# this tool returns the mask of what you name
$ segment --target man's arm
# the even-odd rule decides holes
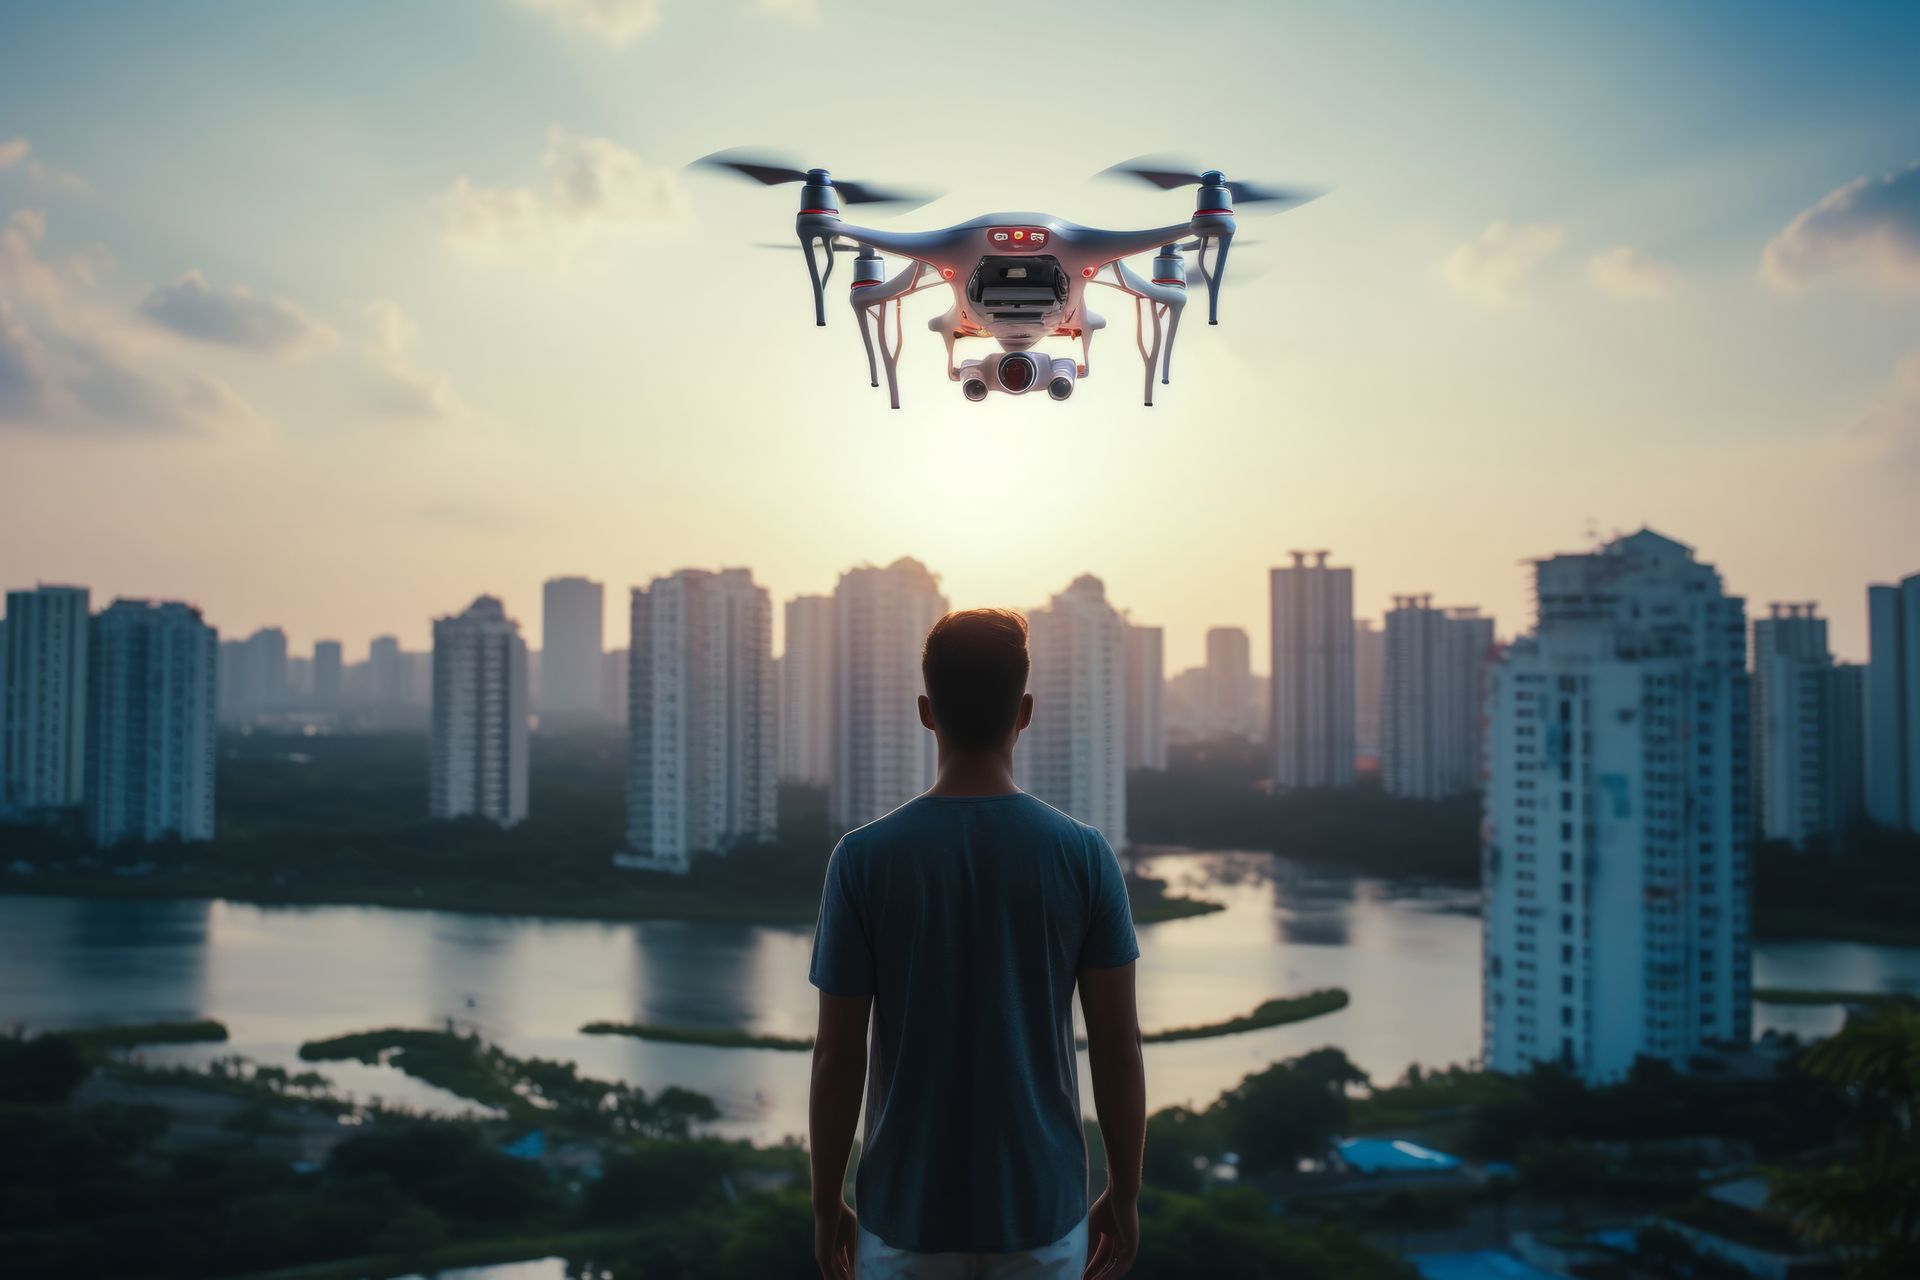
[[[1096,1112],[1106,1155],[1108,1186],[1090,1213],[1090,1254],[1085,1274],[1088,1280],[1118,1280],[1131,1268],[1139,1247],[1137,1203],[1141,1185],[1146,1122],[1144,1067],[1135,998],[1135,965],[1130,963],[1113,967],[1086,967],[1079,971],[1079,989],[1086,1027]]]
[[[867,1033],[872,997],[835,996],[821,990],[810,1089],[810,1151],[816,1250],[816,1259],[826,1280],[853,1280],[858,1221],[844,1202],[843,1191],[853,1136],[860,1112],[867,1065]]]

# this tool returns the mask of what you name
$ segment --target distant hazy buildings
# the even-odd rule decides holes
[[[22,817],[78,806],[83,798],[89,662],[89,591],[84,587],[46,586],[7,592],[5,620],[0,622],[0,817]]]
[[[1842,839],[1866,819],[1867,666],[1836,661],[1830,673],[1830,749],[1827,762],[1834,805],[1834,832]]]
[[[190,605],[119,599],[93,619],[89,644],[89,686],[85,779],[87,828],[94,841],[103,846],[129,841],[208,840],[214,836],[215,713],[218,637]]]
[[[1408,798],[1433,799],[1463,794],[1477,788],[1480,779],[1482,703],[1487,667],[1494,653],[1493,619],[1480,617],[1475,610],[1435,608],[1429,595],[1395,597],[1384,630],[1385,661],[1380,699],[1381,775],[1387,792]]]
[[[626,724],[630,697],[630,649],[623,648],[606,651],[602,661],[602,705],[604,718],[615,724],[622,725]]]
[[[1274,785],[1282,789],[1345,786],[1354,781],[1355,733],[1355,694],[1353,594],[1352,569],[1327,566],[1328,552],[1294,552],[1292,566],[1271,570],[1271,731]]]
[[[1745,1043],[1751,1035],[1749,703],[1743,600],[1723,594],[1718,574],[1681,544],[1644,529],[1589,554],[1557,555],[1536,563],[1539,620],[1534,633],[1513,643],[1491,677],[1483,883],[1484,887],[1484,1060],[1494,1071],[1519,1072],[1540,1061],[1563,1062],[1589,1080],[1618,1079],[1640,1055],[1681,1063],[1710,1042]]]
[[[313,703],[318,710],[337,711],[343,702],[343,646],[339,640],[320,640],[315,642],[312,659],[311,677],[312,681],[311,694]]]
[[[1920,573],[1903,578],[1898,585],[1873,585],[1868,588],[1870,660],[1866,680],[1866,755],[1868,816],[1879,825],[1920,832]]]
[[[1127,623],[1106,599],[1101,580],[1085,574],[1028,616],[1032,668],[1028,687],[1035,704],[1033,722],[1015,754],[1016,773],[1023,788],[1062,811],[1099,829],[1116,851],[1126,847]]]
[[[481,595],[462,614],[438,618],[433,622],[430,811],[435,819],[478,817],[509,827],[527,815],[529,764],[528,654],[517,623],[507,617],[499,599]]]
[[[604,590],[601,583],[581,577],[560,577],[547,580],[543,588],[543,605],[539,705],[542,715],[599,719],[603,711]]]
[[[412,701],[408,669],[397,638],[390,635],[374,637],[369,644],[367,695],[370,701],[376,704],[395,706],[404,705]]]
[[[1125,688],[1126,722],[1125,764],[1128,769],[1164,770],[1167,766],[1167,731],[1165,701],[1164,640],[1162,628],[1129,624],[1126,633],[1126,665]]]
[[[1768,617],[1753,620],[1751,707],[1752,755],[1757,828],[1762,837],[1802,846],[1812,838],[1833,835],[1839,827],[1841,802],[1833,768],[1837,734],[1834,680],[1826,620],[1815,615],[1813,604],[1774,604]]]
[[[924,689],[919,662],[926,633],[948,607],[935,576],[919,561],[904,557],[883,568],[864,566],[843,573],[835,592],[833,712],[835,758],[830,796],[830,815],[842,831],[872,822],[932,785],[936,767],[935,741],[918,720],[917,699]]]
[[[775,745],[771,599],[744,568],[718,571],[683,570],[631,592],[631,624],[627,853],[622,865],[684,873],[694,853],[723,851],[740,844],[772,839],[776,822]]]
[[[287,710],[291,699],[288,672],[288,642],[284,631],[277,627],[261,628],[245,639],[220,643],[217,656],[218,715],[221,722],[240,725],[253,723]]]
[[[1227,735],[1252,736],[1255,719],[1249,636],[1242,627],[1213,627],[1206,632],[1206,712],[1213,732]]]
[[[803,595],[787,602],[784,611],[784,649],[779,668],[779,740],[778,773],[781,780],[811,787],[826,787],[833,772],[833,696],[835,600],[833,596]]]
[[[1382,698],[1386,657],[1385,632],[1366,618],[1355,621],[1354,636],[1355,707],[1355,743],[1357,756],[1378,759],[1382,751]]]

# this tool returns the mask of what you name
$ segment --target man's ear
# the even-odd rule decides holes
[[[1023,732],[1030,726],[1033,714],[1034,702],[1032,693],[1023,694],[1015,725],[1016,733]]]
[[[919,718],[923,726],[930,731],[935,731],[937,727],[933,715],[930,698],[924,694],[919,696],[917,702]]]

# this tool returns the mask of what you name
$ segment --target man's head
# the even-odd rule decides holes
[[[961,751],[1005,750],[1031,720],[1032,699],[1024,692],[1030,668],[1026,621],[1019,613],[1002,609],[979,609],[948,613],[927,634],[921,661],[926,692],[919,703],[922,722],[937,733],[946,748]]]

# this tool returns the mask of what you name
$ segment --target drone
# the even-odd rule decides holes
[[[802,184],[794,229],[811,281],[816,326],[826,325],[825,291],[837,253],[854,253],[849,296],[866,352],[871,387],[878,388],[883,368],[892,408],[900,408],[897,368],[903,342],[902,304],[907,297],[942,285],[951,291],[953,305],[927,323],[945,341],[948,375],[971,403],[985,401],[992,392],[1018,396],[1043,388],[1054,401],[1066,401],[1089,373],[1092,338],[1108,322],[1087,305],[1089,285],[1111,288],[1135,300],[1136,344],[1145,366],[1144,405],[1152,406],[1156,369],[1162,384],[1170,383],[1171,354],[1188,294],[1188,254],[1207,290],[1208,324],[1217,324],[1221,282],[1237,227],[1235,205],[1275,211],[1305,203],[1319,192],[1275,188],[1144,158],[1114,166],[1101,175],[1144,181],[1164,191],[1196,185],[1194,213],[1184,222],[1138,230],[1104,230],[1033,212],[991,213],[938,230],[902,231],[859,227],[844,220],[840,203],[918,206],[933,198],[866,182],[836,181],[825,168],[798,168],[766,155],[735,150],[715,153],[693,163],[770,185]],[[1034,348],[1047,337],[1078,340],[1080,358],[1051,357]],[[991,355],[954,361],[957,342],[989,338],[1000,348]],[[1124,260],[1153,252],[1151,272],[1143,277]],[[889,276],[885,253],[905,257],[909,265]]]

